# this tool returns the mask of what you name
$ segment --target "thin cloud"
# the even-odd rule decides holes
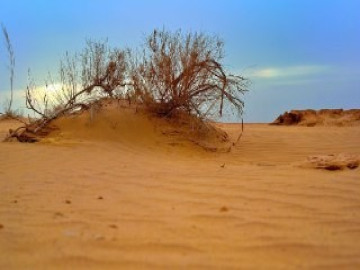
[[[278,79],[289,78],[304,77],[314,75],[322,74],[327,72],[331,69],[329,66],[313,65],[305,65],[301,66],[278,67],[270,67],[256,70],[250,73],[250,77],[265,79],[275,79],[280,78]]]
[[[44,85],[38,86],[32,91],[34,98],[36,98],[40,100],[42,100],[45,94],[46,92],[46,94],[50,100],[54,99],[57,93],[61,88],[61,84],[57,83],[49,86]],[[26,90],[24,89],[15,89],[13,92],[13,109],[23,109],[25,108],[26,100]],[[11,94],[10,90],[6,90],[4,91],[0,91],[0,111],[2,111],[6,104],[9,102]]]

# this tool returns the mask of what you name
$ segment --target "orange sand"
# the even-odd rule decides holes
[[[70,127],[39,144],[0,143],[0,269],[360,269],[360,169],[331,172],[298,166],[310,155],[347,153],[360,155],[360,127],[282,127],[248,123],[239,144],[229,153],[211,153],[167,136],[158,136],[155,130],[141,119],[133,125],[131,121],[120,124],[109,122],[110,129],[95,122],[89,134],[82,126]],[[232,140],[236,140],[241,126],[233,124],[220,124],[229,133]],[[0,136],[4,135],[8,128],[16,126],[15,122],[3,121],[0,125]]]

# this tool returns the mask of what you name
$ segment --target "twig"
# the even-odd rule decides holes
[[[244,129],[243,118],[242,119],[241,128],[241,132],[238,137],[236,141],[236,142],[233,143],[233,146],[235,146],[240,140],[243,134]]]
[[[9,67],[10,71],[10,88],[11,94],[7,110],[6,112],[11,112],[11,109],[13,101],[13,93],[14,77],[15,59],[13,47],[11,43],[9,35],[4,25],[1,25],[3,34],[5,38],[7,51],[8,51],[9,59],[9,63],[10,63]]]

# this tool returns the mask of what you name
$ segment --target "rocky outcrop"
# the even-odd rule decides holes
[[[314,126],[319,125],[342,126],[356,125],[360,124],[360,109],[342,110],[344,109],[331,109],[313,110],[310,109],[306,110],[292,110],[281,115],[271,124],[274,125],[291,125]]]

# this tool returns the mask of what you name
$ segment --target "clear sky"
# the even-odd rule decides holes
[[[226,56],[223,62],[228,70],[247,76],[252,82],[249,93],[245,97],[246,104],[244,120],[248,122],[264,122],[271,121],[279,114],[288,109],[323,108],[360,108],[360,0],[182,0],[126,0],[2,0],[0,6],[0,21],[6,26],[12,41],[16,57],[16,72],[15,85],[18,106],[24,106],[19,99],[23,94],[27,81],[27,69],[31,69],[38,85],[44,84],[47,72],[56,73],[60,59],[66,51],[75,52],[81,50],[84,46],[86,38],[101,39],[108,38],[110,44],[119,47],[135,47],[141,44],[146,34],[157,28],[203,31],[210,34],[217,34],[224,40]],[[6,49],[1,35],[0,50],[0,107],[9,88]],[[236,121],[233,117],[227,121]]]

